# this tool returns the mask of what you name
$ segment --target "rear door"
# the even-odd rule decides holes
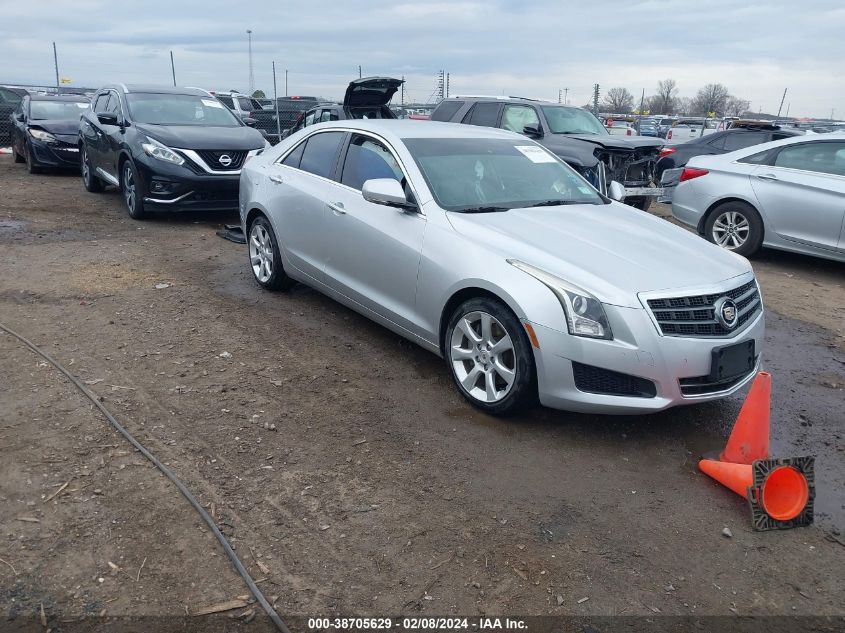
[[[103,158],[103,149],[105,145],[105,133],[102,125],[97,118],[98,114],[106,112],[111,93],[107,90],[96,95],[92,103],[91,112],[83,115],[83,123],[80,128],[84,141],[90,167],[95,172],[98,168],[102,170]]]
[[[116,181],[120,180],[117,165],[119,151],[123,143],[125,134],[122,124],[125,119],[121,101],[116,91],[112,90],[109,93],[109,99],[106,105],[105,112],[117,115],[118,125],[101,124],[100,128],[103,133],[99,139],[98,152],[99,167]]]
[[[326,252],[326,204],[331,198],[334,174],[340,148],[346,132],[326,131],[313,134],[299,144],[283,158],[268,167],[266,181],[268,206],[278,239],[287,262],[309,278],[321,282],[326,279],[323,271]]]
[[[328,206],[325,238],[327,283],[339,293],[409,331],[420,334],[415,304],[417,276],[426,224],[425,216],[419,213],[371,203],[362,198],[361,188],[368,179],[394,178],[405,186],[406,195],[413,196],[401,163],[384,141],[373,136],[355,133],[351,136],[339,175],[339,183],[334,184]]]
[[[768,165],[760,165],[752,173],[751,183],[767,221],[767,228],[774,231],[783,238],[829,250],[838,250],[845,212],[845,140],[798,143],[781,148]]]
[[[467,124],[489,127],[497,127],[499,122],[499,117],[502,107],[502,103],[498,102],[477,102],[466,114],[461,122]]]

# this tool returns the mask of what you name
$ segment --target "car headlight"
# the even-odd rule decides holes
[[[613,338],[610,326],[601,302],[590,293],[574,285],[551,274],[518,260],[508,259],[508,263],[537,279],[549,288],[558,299],[564,311],[567,323],[568,330],[571,335],[609,340]]]
[[[142,143],[141,147],[147,155],[160,160],[178,165],[181,165],[185,162],[183,157],[175,151],[147,135],[147,143]]]
[[[56,137],[49,133],[43,130],[37,129],[29,129],[29,132],[32,137],[40,141],[50,143],[57,143],[58,141]]]

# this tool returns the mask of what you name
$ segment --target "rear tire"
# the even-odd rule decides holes
[[[121,168],[121,173],[120,186],[129,216],[134,219],[139,220],[146,219],[147,215],[144,208],[143,198],[141,192],[142,188],[142,184],[139,179],[137,172],[131,159],[126,159]]]
[[[252,272],[257,283],[265,289],[273,291],[280,290],[288,290],[296,284],[286,273],[283,266],[280,247],[272,227],[268,219],[262,215],[258,215],[252,220],[247,233],[247,251]]]
[[[764,225],[759,213],[749,204],[739,201],[730,201],[717,206],[708,216],[704,226],[704,235],[707,240],[721,247],[746,257],[752,257],[761,247],[764,235]]]
[[[104,189],[104,184],[99,178],[94,175],[90,163],[90,158],[88,154],[87,149],[84,144],[80,144],[80,164],[83,183],[86,191],[93,193],[101,193]]]
[[[508,415],[535,404],[537,400],[537,382],[535,365],[530,343],[522,324],[509,308],[499,300],[487,297],[478,297],[464,302],[452,314],[445,334],[444,355],[454,381],[460,393],[473,406],[491,415]]]

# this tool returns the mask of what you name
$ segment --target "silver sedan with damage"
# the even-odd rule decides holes
[[[552,407],[584,412],[639,413],[724,397],[747,384],[760,364],[764,330],[762,298],[748,262],[660,219],[604,197],[555,155],[524,136],[484,127],[429,122],[370,120],[326,123],[307,128],[248,162],[241,175],[240,212],[248,243],[249,265],[258,283],[268,290],[284,290],[301,281],[442,357],[463,397],[483,411],[499,415],[538,402]],[[621,186],[613,184],[609,191],[620,196]]]

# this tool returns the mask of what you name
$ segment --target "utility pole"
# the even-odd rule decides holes
[[[566,87],[564,89],[564,103],[565,105],[568,104],[568,93],[569,89],[570,88]]]
[[[598,115],[599,109],[600,85],[596,83],[593,88],[593,104],[594,114]]]
[[[445,95],[447,99],[448,98],[450,93],[450,73],[447,73],[446,76]]]
[[[834,116],[835,108],[833,108],[831,109],[830,120],[832,121],[834,120]]]
[[[780,105],[778,110],[777,117],[775,118],[780,118],[780,116],[783,106],[787,92],[788,88],[785,88]]]
[[[273,81],[274,95],[275,113],[277,132],[277,137],[279,142],[281,139],[281,133],[279,113],[279,108],[277,88],[276,74],[275,65],[275,61],[272,62]]]
[[[172,78],[174,87],[177,85],[176,81],[174,59],[173,52],[171,49],[170,53],[170,57],[172,74]]]
[[[402,76],[402,81],[400,91],[401,89],[400,96],[400,105],[404,107],[404,101],[405,83],[405,78],[406,77]]]
[[[254,83],[253,57],[252,54],[252,40],[251,36],[253,31],[247,28],[248,39],[249,61],[249,96],[253,96],[252,95],[255,89]]]
[[[359,78],[362,78],[362,69],[361,65],[358,65]]]
[[[562,102],[562,91],[563,90],[559,89],[558,102],[560,105]]]
[[[644,88],[642,91],[640,108],[639,109],[639,117],[641,118],[643,117],[644,99]]]
[[[441,69],[438,73],[438,77],[436,93],[438,97],[438,101],[443,100],[445,93],[445,71]]]
[[[57,43],[53,42],[54,61],[56,82],[57,94],[60,94],[60,82],[58,66],[57,57],[57,51],[56,44]]]
[[[791,102],[787,104],[787,109],[785,114],[785,118],[788,118],[789,114],[789,111],[791,106]]]
[[[288,69],[285,69],[285,96],[288,96]]]

